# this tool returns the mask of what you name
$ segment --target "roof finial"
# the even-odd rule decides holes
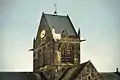
[[[58,5],[54,4],[55,9],[54,14],[57,15],[57,6]]]

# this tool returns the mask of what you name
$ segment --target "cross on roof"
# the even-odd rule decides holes
[[[57,14],[57,6],[58,5],[54,4],[55,9],[54,14]]]

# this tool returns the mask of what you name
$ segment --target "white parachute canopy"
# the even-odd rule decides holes
[[[56,35],[55,30],[56,29],[52,28],[52,34],[55,41],[62,39],[61,38],[61,34],[57,34]]]

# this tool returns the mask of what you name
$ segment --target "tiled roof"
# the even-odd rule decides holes
[[[63,30],[65,30],[66,29],[68,34],[71,35],[77,35],[77,34],[74,27],[73,26],[73,25],[68,15],[66,16],[56,15],[48,14],[44,14],[49,26],[50,26],[51,29],[54,27],[56,33],[61,34]]]

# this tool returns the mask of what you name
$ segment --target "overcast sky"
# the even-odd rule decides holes
[[[117,67],[118,67],[120,71],[120,31],[120,0],[0,0],[0,71],[32,71],[32,52],[27,51],[32,48],[32,42],[34,37],[36,36],[38,27],[41,17],[42,12],[49,13],[53,14],[54,10],[54,5],[56,2],[57,6],[57,10],[58,14],[62,15],[66,15],[68,14],[76,30],[81,29],[81,36],[82,38],[87,40],[88,41],[82,43],[81,48],[81,61],[84,62],[90,60],[91,60],[94,65],[98,71],[103,72],[110,72],[115,71]]]

